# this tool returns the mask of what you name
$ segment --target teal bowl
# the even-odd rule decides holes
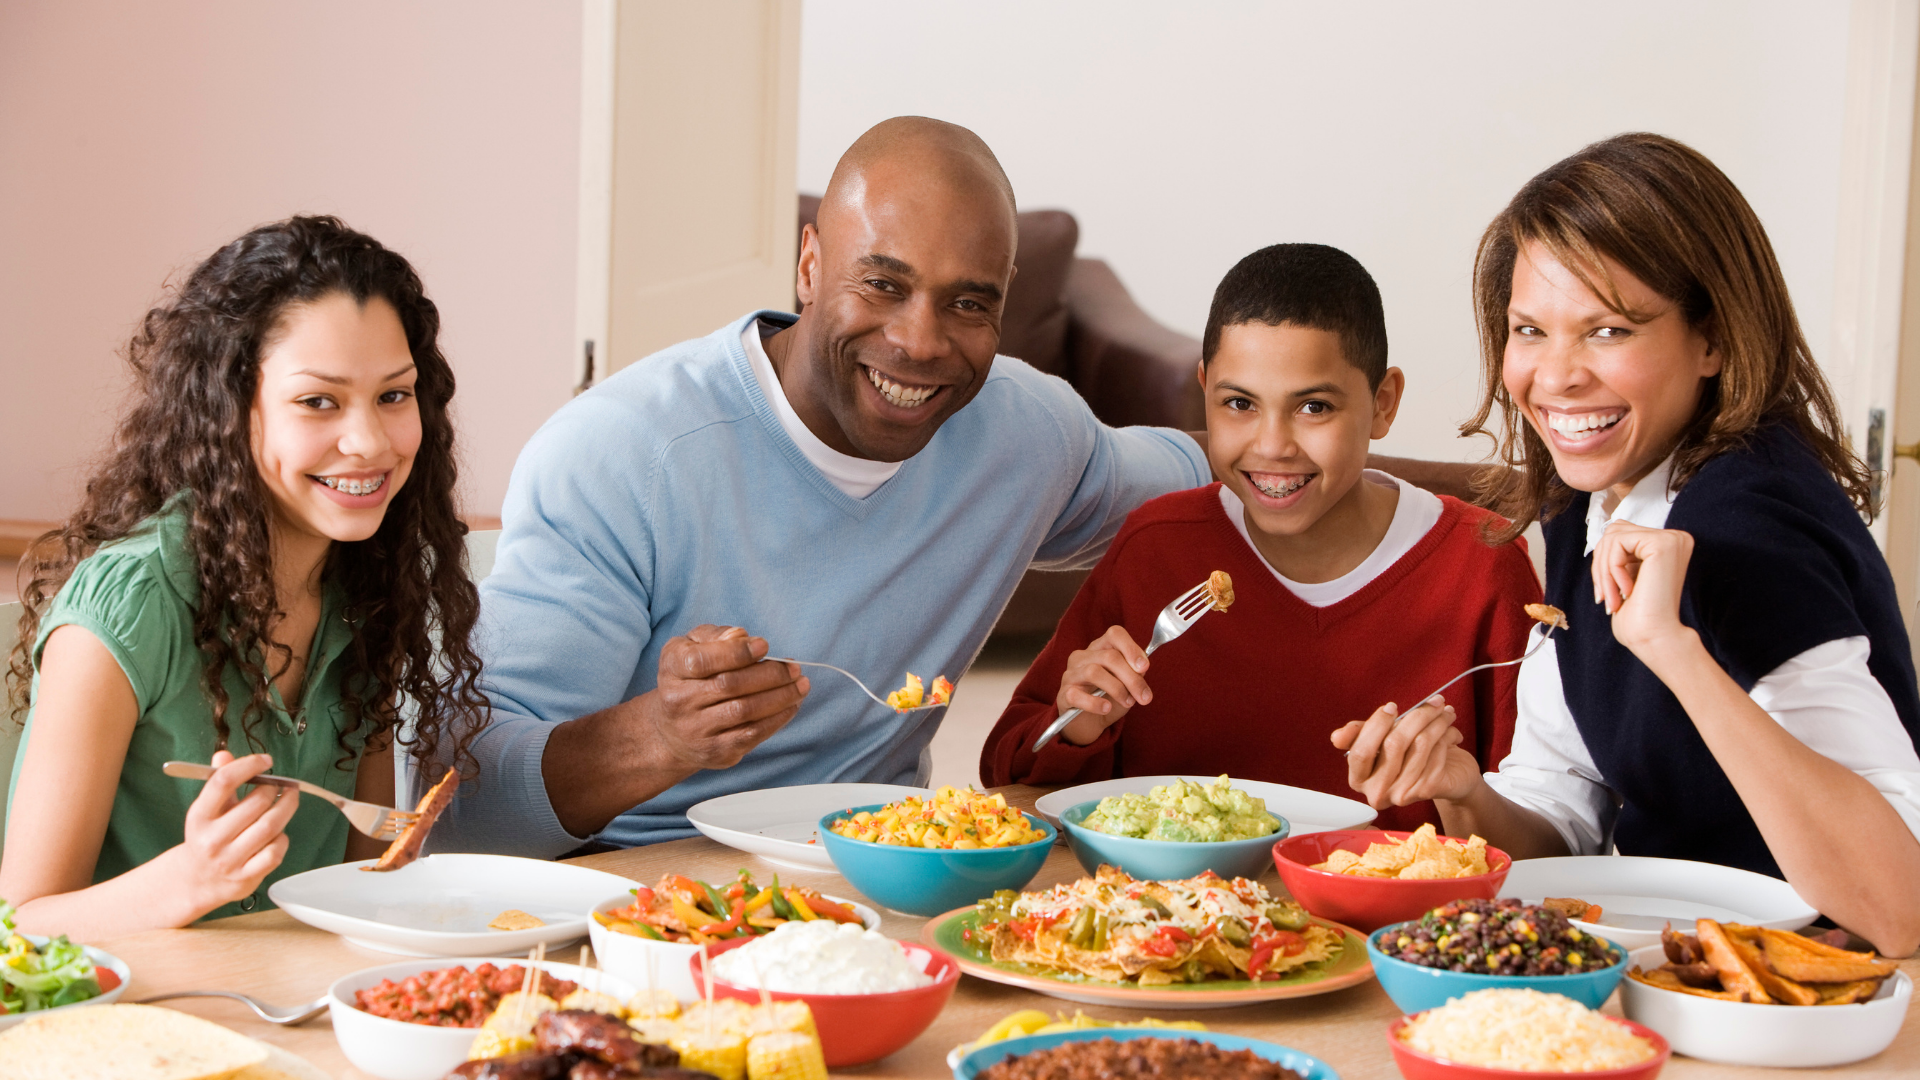
[[[1214,1044],[1227,1051],[1250,1050],[1256,1057],[1272,1061],[1294,1072],[1303,1080],[1340,1080],[1338,1073],[1323,1061],[1298,1050],[1257,1039],[1220,1032],[1145,1028],[1096,1028],[1064,1031],[1018,1037],[985,1045],[971,1051],[953,1065],[953,1080],[975,1080],[991,1066],[1009,1058],[1065,1044],[1110,1039],[1121,1041],[1140,1039],[1190,1039]]]
[[[1459,972],[1423,966],[1392,957],[1381,950],[1380,943],[1387,935],[1398,933],[1413,922],[1404,922],[1381,928],[1367,938],[1367,951],[1377,980],[1396,1006],[1409,1015],[1435,1008],[1472,991],[1495,988],[1524,988],[1562,995],[1597,1011],[1610,997],[1626,972],[1626,950],[1608,940],[1622,958],[1610,967],[1575,974],[1514,976]]]
[[[1029,824],[1045,834],[1044,839],[1020,846],[958,850],[905,847],[849,839],[831,831],[832,823],[864,811],[877,811],[887,804],[874,804],[826,814],[818,823],[818,837],[841,874],[860,892],[887,908],[912,915],[931,916],[976,903],[1002,889],[1022,889],[1039,872],[1058,834],[1052,825],[1031,814],[1025,814]]]
[[[1246,840],[1211,842],[1176,842],[1117,836],[1086,828],[1081,824],[1099,804],[1097,799],[1074,805],[1061,814],[1061,822],[1074,855],[1090,874],[1103,863],[1116,866],[1135,878],[1145,880],[1175,880],[1195,877],[1208,870],[1224,878],[1258,878],[1268,865],[1273,844],[1289,835],[1290,823],[1281,815],[1270,814],[1277,824],[1277,832]]]

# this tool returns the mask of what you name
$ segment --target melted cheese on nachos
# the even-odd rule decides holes
[[[1024,963],[1111,982],[1133,981],[1143,986],[1172,983],[1273,978],[1334,957],[1344,946],[1340,932],[1311,923],[1298,904],[1274,899],[1256,882],[1243,878],[1226,880],[1210,873],[1177,881],[1139,881],[1111,866],[1101,866],[1096,876],[1057,886],[1049,891],[1003,894],[981,904],[983,925],[995,961]]]

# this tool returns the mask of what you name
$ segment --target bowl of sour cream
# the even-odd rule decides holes
[[[705,962],[712,962],[712,995],[759,1004],[763,988],[773,1000],[802,1000],[812,1009],[826,1063],[831,1069],[862,1064],[887,1056],[907,1045],[930,1025],[954,992],[961,971],[952,959],[917,945],[895,941],[877,932],[850,925],[817,921],[789,923],[762,937],[711,943],[690,959],[689,972],[696,987],[704,988],[707,977]]]

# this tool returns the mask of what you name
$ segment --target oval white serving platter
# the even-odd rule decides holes
[[[722,844],[784,866],[806,870],[835,870],[831,857],[817,840],[818,822],[825,815],[847,808],[895,801],[911,795],[930,796],[931,789],[888,784],[860,783],[835,783],[752,790],[702,801],[687,810],[688,820],[699,832]]]
[[[377,951],[425,957],[522,956],[538,942],[556,946],[585,937],[590,909],[608,896],[634,887],[633,880],[580,866],[510,856],[448,853],[428,856],[392,872],[361,871],[371,860],[320,868],[274,882],[268,897],[295,919]],[[513,931],[488,931],[487,924],[508,908],[523,911],[545,920],[545,926]]]
[[[1232,778],[1231,785],[1265,801],[1266,810],[1286,819],[1291,826],[1290,835],[1365,827],[1375,819],[1377,812],[1362,802],[1322,792],[1286,785]],[[1064,788],[1041,797],[1035,804],[1035,811],[1058,828],[1060,815],[1079,803],[1125,793],[1147,794],[1152,788],[1183,779],[1204,785],[1216,781],[1218,776],[1197,776],[1158,775],[1127,777]]]
[[[1574,921],[1574,925],[1632,950],[1659,943],[1661,928],[1671,921],[1677,930],[1689,931],[1699,918],[1795,931],[1819,917],[1787,882],[1740,869],[1692,861],[1630,856],[1576,856],[1515,861],[1499,895],[1537,904],[1546,897],[1577,898],[1602,907],[1600,922]]]

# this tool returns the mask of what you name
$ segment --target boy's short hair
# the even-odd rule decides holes
[[[1338,249],[1322,244],[1292,243],[1268,246],[1243,258],[1224,276],[1214,295],[1203,338],[1203,363],[1209,363],[1217,351],[1224,327],[1240,324],[1293,325],[1337,334],[1344,357],[1367,377],[1370,389],[1377,389],[1387,370],[1388,345],[1381,297],[1375,282],[1358,260]]]

